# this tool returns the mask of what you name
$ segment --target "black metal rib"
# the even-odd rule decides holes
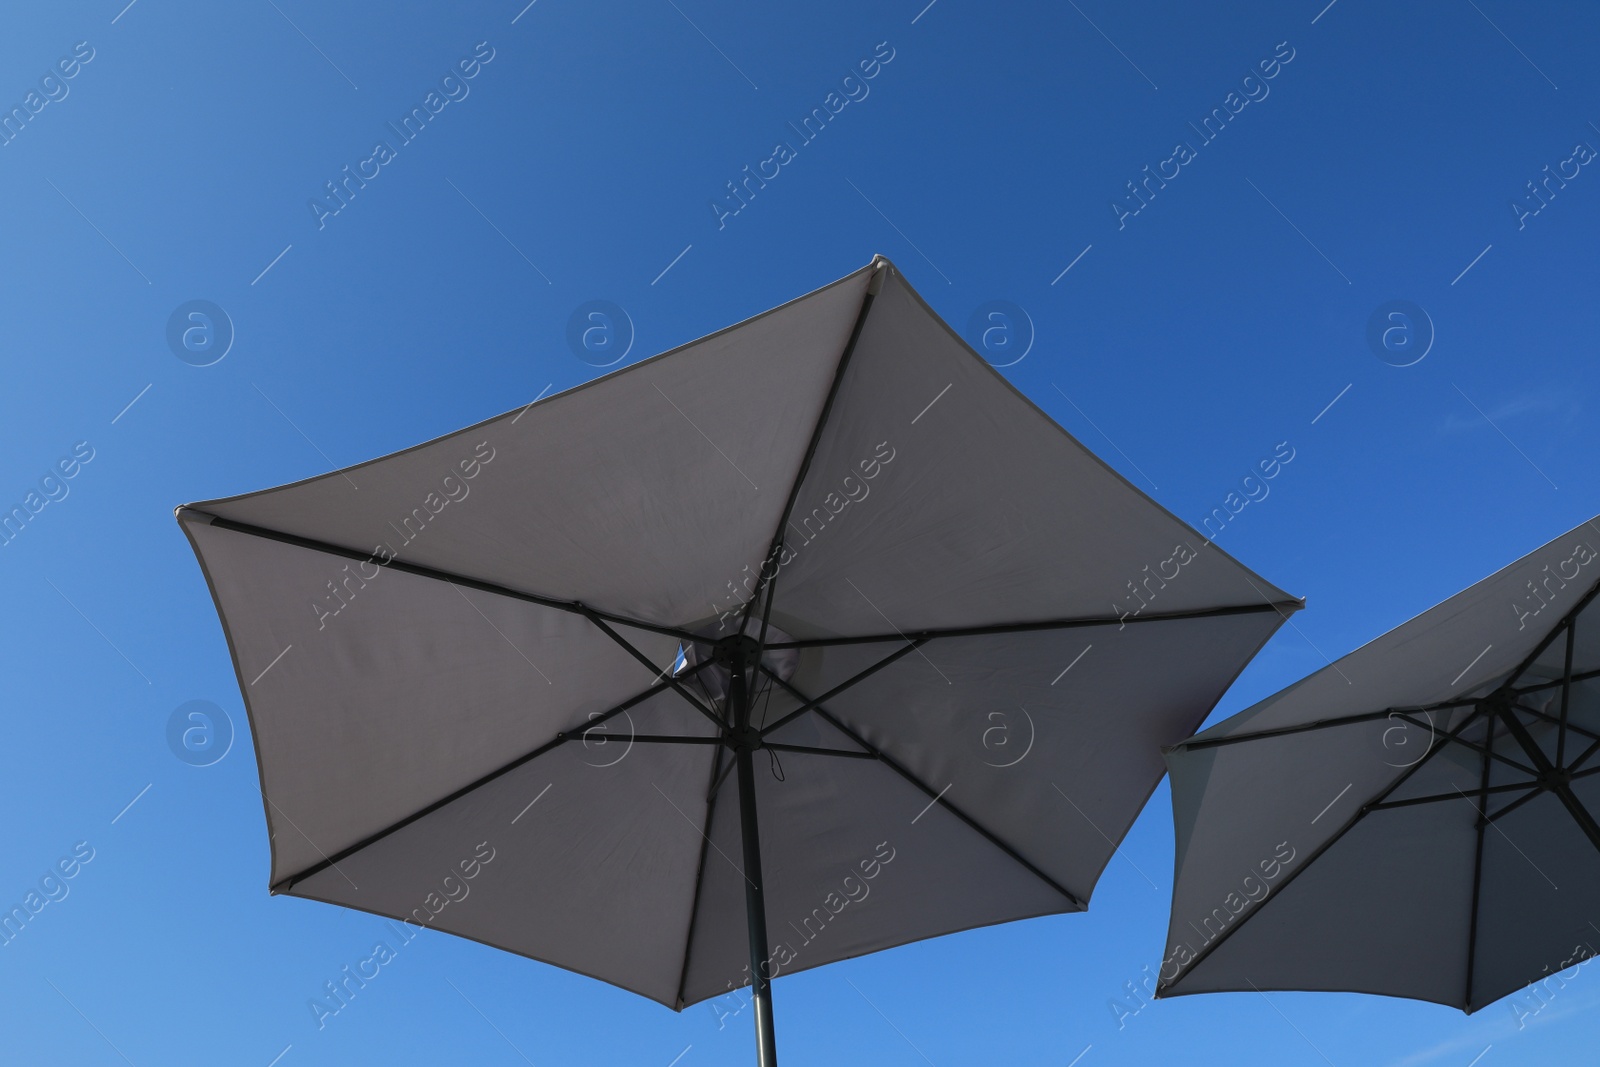
[[[676,999],[676,1008],[681,1011],[684,1006],[684,997],[697,920],[698,907],[710,843],[710,835],[716,784],[720,781],[724,751],[721,746],[715,750],[711,771],[711,780],[705,804],[705,814],[701,830],[702,841],[694,888],[691,897],[689,921],[687,926],[680,978]],[[726,766],[732,768],[734,761],[729,759]]]
[[[832,698],[919,647],[922,642],[912,641],[902,648],[882,659],[831,689],[820,697],[806,703],[761,730],[761,734],[764,738],[812,709],[816,706]]]
[[[745,606],[738,632],[743,633],[754,605],[761,596],[764,588],[776,580],[778,563],[785,541],[785,531],[822,437],[830,413],[843,382],[845,374],[888,266],[886,262],[874,264],[858,315],[836,366],[834,376],[824,400],[780,518],[767,555],[757,573],[757,584]],[[769,593],[763,615],[758,644],[764,644],[773,599]],[[769,566],[772,572],[771,580],[766,576]]]
[[[1568,620],[1563,674],[1556,763],[1560,766],[1564,765],[1564,754],[1567,731],[1571,728],[1569,724],[1569,709],[1574,649],[1576,618]]]
[[[574,603],[580,613],[642,664],[659,675],[660,670],[652,661],[613,629],[601,615],[585,606]],[[710,709],[700,702],[680,681],[687,674],[669,675],[664,682],[720,729],[726,729],[727,724]]]
[[[880,757],[876,754],[871,752],[846,750],[842,749],[769,742],[764,742],[761,747],[781,751],[815,755],[832,756],[861,759],[875,760]]]
[[[1478,702],[1471,700],[1454,700],[1416,707],[1384,709],[1251,732],[1210,738],[1192,738],[1168,747],[1163,751],[1193,750],[1282,736],[1372,721],[1391,716],[1403,716],[1407,713],[1427,712],[1473,706]]]
[[[1445,735],[1447,740],[1472,750],[1513,768],[1532,777],[1537,777],[1539,772],[1536,768],[1525,765],[1494,751],[1490,748],[1468,740],[1453,733]],[[1426,727],[1432,730],[1432,724],[1412,719],[1405,715],[1399,713],[1397,717],[1408,724],[1421,728]]]
[[[213,526],[356,561],[371,561],[375,566],[527,602],[569,613],[594,615],[613,623],[677,638],[684,641],[703,640],[688,631],[605,612],[577,603],[524,592],[488,582],[396,559],[381,563],[369,552],[351,549],[321,541],[219,517],[193,508],[184,508],[192,514],[204,517]]]
[[[1264,602],[1260,604],[1231,606],[1199,610],[1124,616],[1103,616],[1069,619],[997,624],[962,628],[936,629],[847,637],[805,639],[771,643],[765,646],[769,650],[796,648],[811,648],[911,640],[929,641],[934,639],[991,635],[1143,623],[1188,620],[1270,612],[1286,615],[1303,607],[1300,601],[1283,603]]]
[[[299,872],[283,879],[269,887],[273,894],[290,890],[297,884],[426,816],[484,786],[568,741],[579,740],[589,731],[615,716],[666,690],[670,682],[661,682],[570,730],[558,733],[554,738],[428,805]],[[699,671],[710,663],[694,666],[690,671]]]
[[[1543,786],[1534,786],[1527,794],[1507,804],[1498,810],[1487,816],[1488,823],[1493,823],[1508,815],[1530,801],[1544,794],[1545,790]]]
[[[1554,680],[1521,687],[1512,687],[1508,690],[1514,694],[1520,696],[1564,685],[1567,681],[1563,677]],[[1571,674],[1570,682],[1578,682],[1600,677],[1600,668]]]
[[[1559,717],[1519,704],[1512,705],[1519,711],[1531,717],[1553,725],[1559,725],[1561,721]],[[1591,740],[1600,740],[1600,733],[1578,726],[1569,722],[1566,727],[1570,733],[1576,734]],[[1558,766],[1563,762],[1558,758]]]
[[[1374,797],[1368,804],[1381,803],[1443,749],[1453,737],[1471,725],[1482,712],[1476,709],[1450,734],[1434,737],[1427,752]],[[1288,872],[1278,886],[1275,895],[1280,895],[1301,873],[1313,865],[1318,858],[1351,830],[1368,812],[1367,805],[1363,805],[1320,845],[1309,854],[1303,864]],[[1209,943],[1170,981],[1158,981],[1157,996],[1174,985],[1194,969],[1254,915],[1253,911],[1240,916],[1239,920],[1224,929],[1217,938]]]
[[[1600,824],[1577,796],[1566,780],[1552,776],[1556,769],[1542,749],[1517,717],[1513,709],[1508,706],[1501,708],[1500,715],[1514,739],[1537,768],[1542,785],[1559,800],[1594,847],[1600,851]]]
[[[1567,765],[1569,771],[1580,767],[1598,752],[1600,752],[1600,740],[1597,740],[1589,746],[1573,761]]]
[[[1510,674],[1500,688],[1511,689],[1524,672],[1537,660],[1560,633],[1563,627],[1573,623],[1577,617],[1600,592],[1600,582],[1596,582],[1585,595],[1581,597],[1572,609],[1563,616],[1546,636],[1533,650]]]
[[[708,803],[715,800],[722,784],[735,765],[735,760],[729,760],[714,778],[707,796]]]
[[[1470,796],[1458,791],[1448,792],[1366,805],[1368,811],[1379,811],[1437,802],[1471,800]],[[1493,794],[1541,788],[1536,781],[1527,781],[1480,788],[1480,794]]]
[[[1490,792],[1491,762],[1486,752],[1481,758],[1481,776],[1478,802],[1476,808],[1478,817],[1475,821],[1476,841],[1473,879],[1470,910],[1469,937],[1467,951],[1465,997],[1463,1004],[1464,1009],[1470,1011],[1473,1000],[1473,990],[1481,892],[1481,880],[1486,829],[1488,825],[1487,806],[1487,797]],[[1495,722],[1491,717],[1487,723],[1486,738],[1487,748],[1493,750]]]
[[[726,737],[718,735],[633,735],[626,739],[633,743],[689,744],[708,745],[720,745],[726,743]]]
[[[1079,910],[1087,910],[1087,904],[1023,856],[1015,849],[948,800],[942,793],[931,788],[896,761],[871,744],[859,734],[764,666],[760,669],[797,699],[815,705],[812,710],[878,760],[1023,867],[1068,900]]]
[[[735,744],[729,735],[657,735],[637,734],[627,737],[628,743],[710,745],[731,747]],[[868,759],[877,759],[872,753],[831,748],[771,742],[764,742],[758,747],[781,751],[808,754]],[[574,739],[570,735],[563,740]]]

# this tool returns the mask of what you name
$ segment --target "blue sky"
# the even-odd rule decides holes
[[[1589,5],[1469,0],[1310,3],[978,5],[962,0],[754,7],[717,0],[355,4],[73,0],[12,12],[0,42],[0,105],[25,109],[0,148],[5,332],[0,412],[0,499],[19,503],[47,477],[51,500],[0,554],[6,625],[0,898],[19,901],[81,843],[93,852],[0,957],[7,1060],[93,1064],[608,1063],[748,1063],[751,1026],[699,1005],[680,1015],[590,980],[432,932],[422,935],[320,1031],[306,1002],[384,933],[381,919],[266,893],[267,844],[242,703],[211,602],[171,507],[282,483],[402,448],[604,373],[569,346],[569,319],[591,300],[623,310],[634,361],[750,316],[887,254],[952,325],[1004,301],[1015,344],[994,351],[1011,381],[1126,476],[1197,525],[1284,441],[1296,457],[1217,541],[1307,604],[1227,693],[1217,716],[1241,709],[1598,512],[1594,271],[1600,180],[1582,158],[1600,146],[1600,95],[1592,55],[1600,13]],[[1158,1002],[1119,1022],[1108,1002],[1160,958],[1171,884],[1171,814],[1161,788],[1098,886],[1091,913],[966,933],[782,979],[776,984],[780,1046],[790,1062],[1136,1064],[1162,1061],[1494,1066],[1592,1050],[1600,980],[1583,974],[1532,1017],[1501,1002],[1470,1018],[1440,1007],[1347,995],[1214,995]],[[210,766],[182,763],[168,746],[168,720],[190,700],[216,704],[237,736]],[[166,340],[173,313],[199,299],[221,308],[234,333],[228,352],[180,359]],[[310,205],[382,140],[395,151],[336,213]],[[779,140],[795,152],[735,215],[725,185],[772,158]],[[809,144],[788,128],[836,92],[854,97]],[[1369,320],[1397,300],[1411,307],[1391,350],[1368,343]],[[389,129],[433,90],[448,100],[409,144]],[[1527,189],[1546,169],[1570,176],[1537,201]],[[1218,107],[1231,117],[1209,141],[1195,128]],[[1172,177],[1126,199],[1147,168]],[[877,57],[871,80],[843,79]]]

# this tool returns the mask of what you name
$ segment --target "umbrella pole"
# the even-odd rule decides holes
[[[734,718],[735,757],[739,796],[752,997],[754,1001],[758,1067],[776,1067],[775,1035],[770,986],[769,959],[753,763],[754,744],[760,735],[751,730],[746,669],[752,665],[747,659],[742,641],[733,642],[729,696]]]

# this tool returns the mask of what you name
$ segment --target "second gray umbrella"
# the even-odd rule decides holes
[[[1304,680],[1173,748],[1168,754],[1177,834],[1177,880],[1160,994],[1273,989],[1358,991],[1427,1000],[1471,1011],[1596,954],[1600,939],[1600,643],[1600,527],[1589,521]]]

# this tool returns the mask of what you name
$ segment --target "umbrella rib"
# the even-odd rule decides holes
[[[805,700],[802,706],[784,715],[777,721],[761,730],[763,738],[775,732],[790,722],[849,688],[916,649],[924,642],[920,640],[913,640],[905,646],[846,680],[814,700]],[[771,675],[763,665],[763,672]],[[797,692],[786,685],[791,693]]]
[[[762,671],[798,699],[813,704],[813,711],[862,747],[864,751],[932,799],[933,803],[946,810],[1069,901],[1077,910],[1087,911],[1086,903],[1024,857],[1015,849],[948,800],[944,791],[935,791],[892,758],[871,744],[859,734],[772,672],[762,666]]]
[[[705,815],[701,830],[702,839],[694,887],[691,897],[689,919],[686,931],[682,964],[676,999],[677,1009],[682,1011],[698,913],[698,909],[710,844],[710,832],[717,784],[721,779],[724,748],[720,745],[715,751],[711,769],[710,782],[705,803]],[[731,768],[735,761],[730,758],[725,766]]]
[[[1382,802],[1442,750],[1446,747],[1446,742],[1464,730],[1483,712],[1476,709],[1456,730],[1443,736],[1434,738],[1428,751],[1365,805],[1357,808],[1354,814],[1319,846],[1311,852],[1301,866],[1289,872],[1279,884],[1275,895],[1281,896],[1286,887],[1290,884],[1367,814],[1371,804]],[[1173,986],[1194,969],[1260,910],[1256,909],[1221,931],[1217,938],[1208,943],[1173,979],[1159,984],[1157,995]]]
[[[1553,725],[1561,725],[1563,721],[1559,717],[1519,704],[1514,704],[1517,710],[1532,717]],[[1566,722],[1565,727],[1568,732],[1582,736],[1592,741],[1600,740],[1600,733]],[[1557,765],[1562,765],[1564,752],[1560,751],[1565,747],[1558,744],[1558,754]]]
[[[1569,728],[1576,729],[1569,726],[1569,709],[1575,636],[1576,618],[1568,620],[1562,685],[1557,752],[1557,766],[1563,765],[1567,732]]]
[[[356,561],[371,561],[375,566],[523,601],[565,612],[597,617],[615,623],[688,641],[702,640],[688,631],[593,609],[579,602],[558,599],[525,592],[473,578],[393,558],[380,563],[373,554],[318,540],[224,518],[186,507],[182,510],[207,519],[212,526]]]
[[[1598,751],[1600,751],[1600,740],[1596,740],[1582,753],[1573,761],[1568,766],[1569,769],[1574,769],[1580,767],[1585,763]]]
[[[763,742],[761,747],[780,751],[871,760],[877,760],[879,756],[871,752],[770,742]]]
[[[1485,755],[1489,758],[1505,764],[1533,777],[1539,777],[1539,770],[1523,764],[1483,746],[1459,736],[1458,732],[1445,734],[1445,739]],[[1403,721],[1420,728],[1426,726],[1432,728],[1431,723],[1425,723],[1401,714],[1397,716]]]
[[[724,764],[713,780],[709,789],[707,797],[708,803],[714,800],[727,776],[734,767],[735,761],[731,760]]]
[[[1462,800],[1464,795],[1459,791],[1447,793],[1433,794],[1417,797],[1386,801],[1367,805],[1369,811],[1388,810],[1428,803]],[[1478,790],[1482,794],[1492,794],[1542,788],[1536,780],[1482,787]]]
[[[1510,689],[1527,669],[1533,665],[1565,627],[1573,623],[1578,616],[1600,592],[1600,582],[1596,582],[1591,588],[1539,643],[1529,654],[1510,674],[1500,688]]]
[[[777,563],[785,543],[785,532],[812,462],[819,447],[829,415],[842,386],[847,368],[864,328],[868,316],[887,269],[887,264],[875,262],[856,320],[835,368],[835,372],[796,474],[766,557],[758,571],[757,584],[745,606],[738,633],[744,632],[755,604],[769,584],[775,585],[778,569]],[[763,644],[772,606],[772,596],[769,591],[763,613],[761,632],[757,642]]]
[[[590,730],[615,716],[669,688],[671,681],[664,681],[653,686],[589,720],[576,732],[560,732],[552,739],[428,805],[297,873],[283,879],[269,887],[272,893],[286,892],[299,883],[331,867],[354,854],[490,783],[568,741],[580,739]],[[709,664],[699,664],[689,671],[699,671]]]
[[[1372,721],[1390,716],[1403,716],[1409,712],[1426,712],[1472,706],[1478,702],[1470,700],[1454,700],[1416,707],[1390,708],[1251,732],[1210,738],[1192,738],[1169,747],[1164,751],[1192,750],[1289,735],[1298,733]]]
[[[1546,789],[1541,785],[1535,785],[1529,792],[1504,806],[1493,813],[1485,816],[1488,823],[1492,824],[1544,793]]]
[[[765,646],[770,650],[891,642],[901,640],[919,640],[992,635],[1115,625],[1121,626],[1142,623],[1178,621],[1270,612],[1285,614],[1302,609],[1303,605],[1297,601],[1280,604],[1270,602],[1185,611],[1122,616],[1101,616],[1066,619],[994,624],[970,627],[897,632],[850,637],[815,638],[771,643]]]
[[[1527,686],[1513,688],[1509,690],[1516,695],[1520,696],[1564,685],[1567,679],[1563,678]],[[1577,682],[1591,679],[1600,676],[1600,668],[1571,674],[1570,681]]]
[[[720,745],[724,744],[726,739],[719,735],[633,735],[628,738],[629,742],[638,743]]]
[[[1600,851],[1600,824],[1565,781],[1558,778],[1550,782],[1540,781],[1560,801],[1574,821],[1596,849]],[[1538,769],[1538,775],[1541,779],[1556,772],[1548,757],[1517,717],[1514,710],[1508,705],[1500,709],[1500,716],[1515,740]]]
[[[653,671],[657,671],[657,677],[661,673],[652,661],[606,623],[603,617],[592,609],[574,602],[580,613],[642,664]],[[702,703],[685,687],[679,681],[680,676],[669,675],[665,683],[721,730],[727,726],[720,717]]]

